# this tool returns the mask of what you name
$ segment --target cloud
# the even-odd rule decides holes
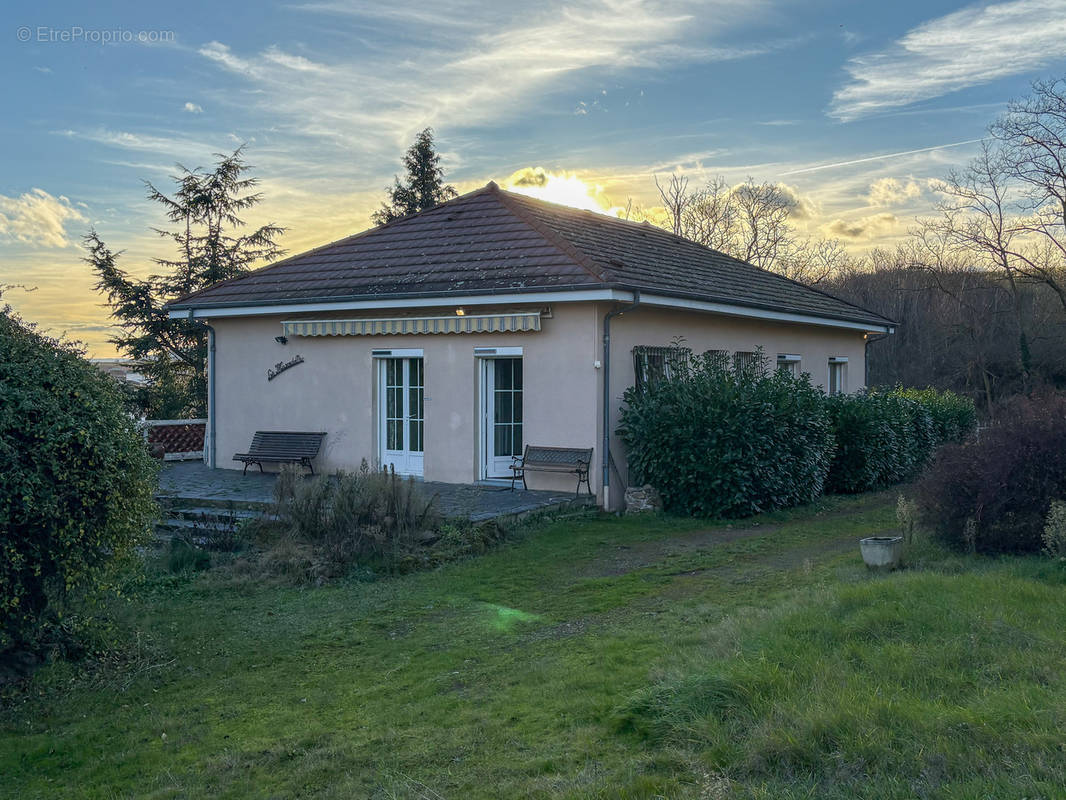
[[[397,146],[406,146],[415,132],[428,125],[453,132],[517,118],[559,89],[573,90],[586,72],[591,77],[595,70],[657,70],[673,65],[741,59],[788,45],[786,41],[762,39],[751,45],[736,45],[735,28],[764,12],[767,1],[718,0],[710,5],[688,0],[579,0],[564,6],[553,3],[529,11],[498,3],[476,10],[462,0],[446,3],[465,24],[436,26],[433,21],[444,9],[425,10],[424,3],[395,0],[387,5],[318,3],[297,7],[308,14],[353,16],[370,32],[403,22],[404,37],[395,38],[388,54],[308,58],[306,54],[281,51],[276,45],[254,53],[238,52],[225,42],[211,41],[199,47],[198,53],[214,65],[249,81],[251,92],[228,92],[218,101],[269,117],[276,136],[331,145],[378,168],[378,158],[394,161]],[[555,111],[580,114],[590,108],[569,101]]]
[[[34,189],[17,197],[0,196],[0,239],[28,244],[40,247],[61,248],[69,246],[70,242],[65,229],[66,224],[73,221],[86,221],[86,216],[71,204],[68,198],[62,196],[56,197],[39,188]]]
[[[886,51],[851,58],[846,67],[851,80],[834,94],[830,109],[831,116],[846,121],[936,97],[955,91],[1042,68],[1066,56],[1066,5],[1060,0],[1012,0],[1002,3],[973,5],[924,23],[912,29]]]
[[[828,237],[838,238],[852,241],[873,239],[898,232],[901,222],[895,214],[884,212],[852,220],[836,219],[821,228]]]
[[[977,143],[981,139],[972,139],[928,147],[871,156],[867,156],[843,161],[791,168],[780,173],[784,176],[801,174],[830,169],[835,169],[883,160],[901,158]]]
[[[169,134],[160,135],[99,128],[94,130],[59,130],[51,133],[69,138],[88,141],[130,151],[151,153],[192,164],[200,164],[219,149],[217,140],[214,144]]]
[[[848,47],[853,47],[866,37],[861,34],[847,29],[844,25],[840,25],[839,28],[840,34],[843,41]]]
[[[516,171],[507,179],[503,182],[505,187],[543,187],[547,185],[550,179],[550,175],[548,171],[541,167],[526,167]]]
[[[199,114],[203,113],[203,108],[198,104],[190,102],[186,102],[181,110],[188,113]]]
[[[232,71],[251,76],[255,73],[251,63],[234,55],[228,46],[216,41],[210,41],[199,49],[199,54]]]
[[[575,173],[561,172],[555,173],[538,166],[519,169],[501,182],[503,188],[533,197],[578,208],[594,211],[616,214],[622,209],[613,207],[602,186],[594,182],[584,180]]]
[[[790,220],[797,222],[807,222],[814,218],[818,212],[817,204],[808,197],[802,194],[796,187],[780,182],[775,182],[773,185],[784,205],[788,207]],[[733,186],[730,191],[733,195],[746,196],[761,196],[756,194],[749,195],[749,193],[759,189],[761,185],[757,182],[753,187],[748,181]]]
[[[871,206],[884,207],[901,205],[921,197],[923,190],[921,185],[912,179],[908,179],[904,182],[892,177],[878,179],[871,184],[867,198]]]
[[[264,59],[287,69],[298,72],[312,72],[326,75],[331,72],[329,67],[312,61],[302,56],[287,53],[274,46],[266,49],[262,55]]]
[[[817,204],[810,198],[804,195],[794,186],[779,182],[777,186],[778,191],[788,204],[790,208],[790,218],[795,221],[809,221],[817,215],[818,211]]]

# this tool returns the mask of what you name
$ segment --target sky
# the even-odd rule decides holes
[[[190,2],[180,4],[39,2],[8,5],[0,31],[4,108],[0,121],[0,276],[4,301],[49,332],[85,342],[92,356],[113,356],[107,310],[96,293],[80,242],[91,228],[120,256],[119,265],[134,275],[148,275],[169,249],[151,229],[165,225],[158,206],[145,198],[145,180],[165,190],[176,165],[209,167],[215,156],[244,144],[265,198],[247,221],[285,226],[282,244],[291,254],[365,229],[417,131],[432,125],[449,181],[464,192],[494,181],[528,192],[529,175],[539,176],[548,198],[601,210],[656,203],[655,179],[682,171],[695,186],[715,176],[786,183],[799,197],[797,222],[807,234],[838,238],[855,252],[893,243],[936,202],[933,182],[972,157],[989,123],[1037,79],[1066,74],[1066,1],[1010,0],[989,3],[730,0],[597,0],[530,2],[455,0]]]

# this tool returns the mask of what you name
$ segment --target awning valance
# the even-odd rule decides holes
[[[523,312],[523,313],[429,317],[376,318],[339,320],[302,320],[281,322],[286,336],[341,336],[417,334],[481,333],[539,331],[541,327],[540,312]]]

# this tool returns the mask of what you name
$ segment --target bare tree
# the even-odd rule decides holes
[[[737,207],[740,230],[740,240],[738,244],[738,257],[759,267],[770,269],[784,257],[791,253],[794,243],[794,232],[789,220],[793,205],[777,184],[766,182],[759,184],[749,177],[746,182],[732,189],[731,195]]]
[[[895,334],[871,345],[868,350],[870,385],[936,386],[971,396],[992,416],[1001,398],[1025,390],[1028,377],[1021,372],[1017,352],[1016,300],[1000,273],[976,266],[937,231],[924,228],[910,240],[890,250],[881,249],[871,252],[865,269],[844,275],[832,275],[825,285],[836,294],[900,322]],[[1058,383],[1066,371],[1066,358],[1063,354],[1064,330],[1052,325],[1033,341],[1033,369],[1047,382]],[[1058,303],[1042,284],[1022,284],[1020,301],[1030,321],[1045,320]]]
[[[1009,165],[1001,151],[988,141],[983,141],[978,156],[963,170],[952,170],[940,185],[940,190],[945,197],[938,205],[940,217],[920,221],[916,235],[926,254],[937,255],[935,247],[961,255],[973,266],[1001,274],[1010,295],[1017,323],[1018,361],[1027,385],[1031,367],[1026,324],[1019,301],[1019,281],[1033,278],[1030,258],[1022,254],[1028,249],[1021,245],[1019,225],[1012,215]]]
[[[849,267],[851,259],[840,241],[809,237],[801,239],[791,223],[796,207],[795,197],[781,185],[770,182],[757,183],[752,177],[738,185],[730,185],[723,176],[716,176],[700,189],[691,190],[689,178],[675,173],[668,181],[655,180],[665,212],[667,225],[676,234],[759,267],[777,272],[807,284],[821,283],[833,272]]]
[[[1055,217],[1057,225],[1063,225],[1066,218],[1066,79],[1060,78],[1033,83],[1030,97],[1009,102],[1007,112],[990,127],[990,134],[1002,147],[1003,154],[1012,175],[1027,187],[1026,193],[1031,210],[1047,212]]]
[[[694,197],[688,190],[689,179],[685,176],[676,173],[671,175],[668,183],[661,184],[659,178],[655,175],[655,183],[672,227],[672,232],[679,236],[683,235],[684,225],[684,219],[688,210],[694,201]]]
[[[692,197],[691,201],[686,206],[681,219],[681,235],[713,249],[733,255],[737,250],[739,235],[739,208],[733,197],[732,189],[723,176],[717,176],[708,182],[706,186]]]
[[[1010,253],[1027,277],[1044,283],[1055,292],[1066,311],[1066,79],[1054,79],[1034,83],[1029,97],[1011,102],[1006,113],[990,127],[1004,171],[1020,186],[1020,196],[1016,203],[1017,216],[1010,221],[1018,244]]]
[[[810,237],[801,241],[795,240],[790,244],[788,253],[774,265],[774,269],[789,278],[811,286],[822,284],[835,275],[845,276],[862,269],[865,259],[851,256],[839,239],[825,239]]]

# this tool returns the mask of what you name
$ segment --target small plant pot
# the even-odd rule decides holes
[[[889,570],[898,567],[901,560],[903,545],[903,536],[883,537],[866,537],[860,541],[860,549],[864,561],[868,568]]]

